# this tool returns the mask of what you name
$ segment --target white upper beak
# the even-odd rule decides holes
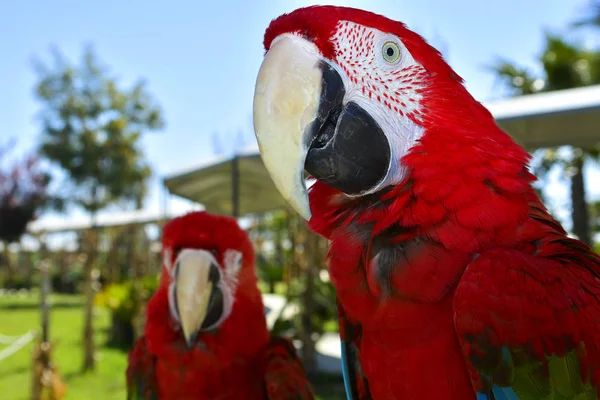
[[[184,249],[178,258],[178,270],[175,279],[175,291],[174,295],[182,329],[186,340],[191,347],[207,315],[210,298],[213,288],[213,284],[209,278],[211,265],[213,263],[213,259],[208,252],[201,250]]]
[[[284,34],[274,40],[261,66],[257,79],[254,98],[254,127],[262,159],[276,186],[286,201],[305,219],[310,219],[311,213],[303,170],[308,148],[304,135],[308,125],[313,121],[318,110],[322,81],[322,72],[318,66],[320,55],[315,45],[306,40],[295,35]]]

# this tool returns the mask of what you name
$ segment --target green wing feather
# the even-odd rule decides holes
[[[570,265],[550,259],[524,253],[511,249],[499,249],[480,254],[466,270],[456,291],[454,302],[455,326],[471,376],[471,380],[480,400],[598,400],[598,381],[592,378],[598,375],[598,362],[600,358],[600,334],[594,326],[600,314],[600,282],[595,273],[600,265]],[[582,365],[588,365],[588,370],[582,371]]]

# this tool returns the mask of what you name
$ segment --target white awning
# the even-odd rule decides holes
[[[190,207],[180,212],[174,212],[166,214],[161,212],[152,212],[144,210],[105,213],[100,213],[97,217],[96,227],[100,228],[104,228],[133,225],[142,225],[154,223],[161,223],[165,221],[178,216],[185,212],[199,209],[199,206]],[[55,233],[61,233],[75,231],[83,231],[91,228],[91,222],[89,216],[86,217],[65,219],[60,217],[46,218],[31,222],[28,227],[28,233],[32,234]]]
[[[600,85],[589,87],[529,95],[484,104],[497,119],[498,125],[529,151],[539,148],[563,145],[571,145],[583,147],[597,145],[600,141]],[[216,157],[204,163],[166,177],[163,182],[171,193],[204,205],[207,211],[232,215],[234,211],[234,191],[237,183],[238,192],[237,201],[238,215],[257,214],[285,207],[286,203],[278,192],[261,160],[257,147],[253,146],[237,156],[237,161],[232,157]],[[236,162],[238,173],[234,174]]]
[[[535,94],[486,103],[484,104],[494,116],[499,126],[509,134],[520,144],[530,151],[540,148],[570,145],[581,147],[594,146],[600,142],[600,85],[574,89]]]
[[[258,214],[285,207],[286,203],[277,190],[262,161],[257,147],[254,146],[234,157],[217,157],[213,158],[194,168],[190,168],[165,178],[164,183],[170,193],[200,203],[210,212],[229,215],[234,215],[234,192],[236,184],[234,173],[237,164],[237,185],[238,189],[237,202],[237,215],[242,216],[250,214]]]

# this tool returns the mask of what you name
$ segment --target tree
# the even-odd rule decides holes
[[[600,27],[600,0],[590,0],[586,8],[586,13],[585,11],[586,16],[581,19],[577,20],[573,25],[577,27],[587,26],[591,26]]]
[[[526,69],[504,59],[500,59],[491,69],[497,76],[511,91],[511,95],[526,95],[538,92],[560,90],[591,85],[600,83],[600,52],[587,50],[576,44],[569,43],[557,36],[550,34],[546,34],[544,50],[539,58],[539,62],[543,68],[543,73],[538,76]],[[586,191],[583,170],[584,166],[587,161],[600,159],[600,146],[584,148],[573,148],[569,151],[558,151],[554,149],[541,150],[541,160],[534,170],[543,182],[550,168],[556,165],[560,166],[568,173],[571,188],[572,226],[572,231],[581,240],[587,243],[591,243],[590,229],[590,220],[585,198]]]
[[[591,229],[592,233],[596,234],[600,234],[600,201],[596,201],[591,204],[590,205],[589,209],[591,218]]]
[[[4,170],[0,169],[0,240],[6,244],[18,241],[25,232],[28,224],[36,217],[36,212],[48,202],[47,189],[50,179],[49,175],[40,168],[38,155],[29,155],[22,161],[15,161],[11,168]],[[9,146],[0,149],[0,162],[2,162],[9,150]]]
[[[47,194],[47,188],[50,181],[49,175],[40,168],[38,155],[30,155],[21,161],[14,161],[11,167],[0,169],[0,240],[4,245],[4,263],[9,280],[12,276],[12,270],[8,253],[8,244],[19,241],[26,231],[28,223],[32,221],[41,208],[49,204],[49,198]],[[5,164],[11,145],[5,145],[0,151],[0,168]]]
[[[84,269],[86,284],[86,299],[84,333],[84,370],[94,369],[92,313],[94,295],[92,273],[97,254],[96,215],[99,210],[118,202],[131,205],[138,203],[146,191],[146,182],[152,173],[140,148],[140,139],[143,132],[159,129],[163,126],[160,108],[148,93],[144,81],[139,81],[128,88],[121,88],[118,82],[98,60],[92,48],[85,49],[80,66],[73,66],[57,50],[53,51],[54,64],[51,68],[39,60],[35,63],[39,78],[35,88],[35,94],[42,106],[40,115],[42,131],[40,153],[63,170],[67,178],[60,192],[67,194],[69,202],[86,210],[91,216],[92,233]]]

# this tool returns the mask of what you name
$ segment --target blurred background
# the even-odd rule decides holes
[[[252,98],[256,75],[263,57],[262,36],[272,18],[312,3],[303,1],[120,1],[86,2],[67,0],[17,2],[0,0],[0,392],[3,400],[38,399],[125,399],[126,353],[143,330],[145,303],[156,288],[160,262],[160,231],[166,219],[199,209],[236,216],[256,244],[258,272],[270,329],[293,339],[321,399],[344,399],[334,293],[324,261],[328,243],[310,232],[295,213],[286,208],[262,165],[252,130]],[[424,1],[349,0],[323,3],[364,8],[404,22],[440,50],[476,98],[490,108],[500,125],[533,154],[532,168],[539,179],[536,185],[546,205],[571,235],[600,248],[600,2],[584,0]]]

